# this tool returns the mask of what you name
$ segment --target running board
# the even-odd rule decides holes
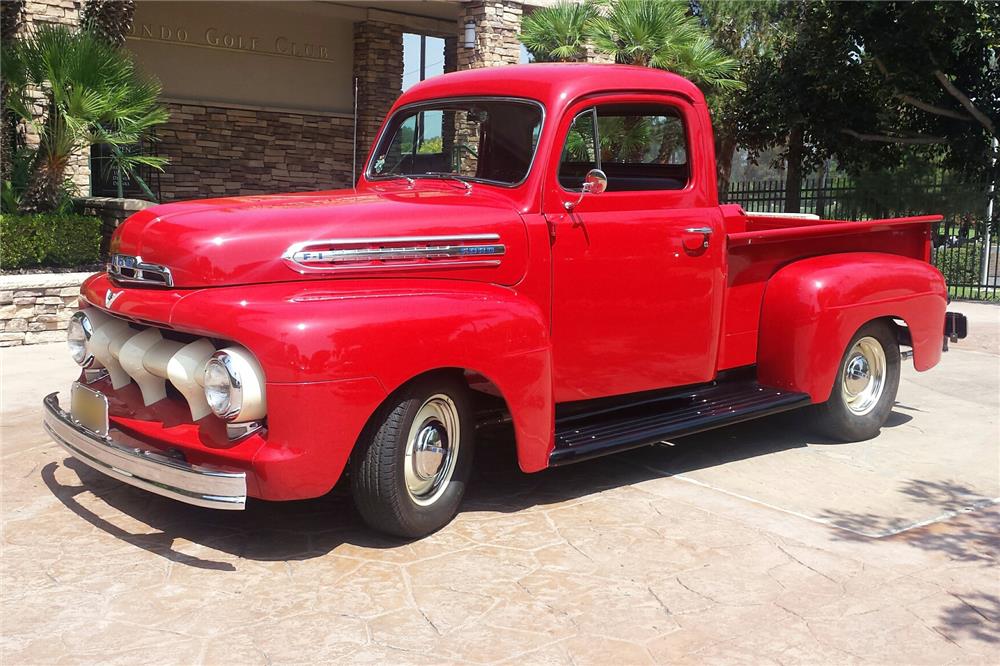
[[[633,402],[557,417],[554,449],[550,455],[549,465],[558,466],[660,442],[805,406],[811,403],[808,394],[785,391],[761,385],[754,380],[720,382],[651,397],[647,394]]]

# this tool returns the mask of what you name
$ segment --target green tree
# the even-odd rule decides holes
[[[741,75],[749,90],[735,95],[731,105],[741,144],[755,154],[775,145],[785,145],[783,157],[787,166],[787,211],[798,211],[801,175],[832,157],[848,171],[896,168],[912,156],[978,179],[990,170],[991,139],[995,134],[1000,101],[1000,69],[997,64],[1000,5],[993,2],[813,2],[780,4],[773,19],[775,38],[768,53],[746,60]]]
[[[597,15],[597,7],[591,2],[574,2],[564,1],[552,6],[536,9],[523,18],[519,38],[536,62],[577,62],[586,60],[588,52],[588,25]]]
[[[707,28],[715,47],[739,63],[734,77],[743,82],[743,89],[738,91],[726,90],[712,92],[707,96],[712,115],[718,171],[718,184],[720,192],[726,192],[730,183],[734,158],[737,148],[745,146],[740,111],[746,96],[761,94],[751,87],[754,82],[751,75],[758,63],[771,61],[785,39],[782,17],[783,9],[779,0],[759,0],[752,2],[741,0],[700,0],[697,11]]]
[[[45,211],[58,208],[65,199],[67,166],[74,151],[98,144],[108,144],[116,158],[116,168],[133,178],[139,165],[162,169],[166,162],[165,158],[130,153],[123,149],[150,137],[151,130],[168,119],[167,110],[156,102],[161,88],[157,81],[140,75],[128,53],[114,47],[91,31],[44,25],[37,28],[26,37],[4,45],[3,57],[4,75],[7,85],[6,106],[33,129],[38,138],[38,145],[33,154],[30,185],[21,199],[21,209]],[[42,112],[39,117],[34,111],[35,90],[41,93]]]
[[[443,151],[443,139],[439,135],[425,140],[421,143],[417,150],[417,154],[441,154]]]
[[[856,126],[843,124],[835,128],[849,142],[867,147],[880,144],[906,149],[887,151],[893,161],[916,150],[928,157],[937,157],[949,168],[972,175],[982,175],[988,164],[991,138],[996,137],[1000,112],[1000,2],[963,2],[885,3],[865,2],[852,7],[828,4],[831,27],[851,35],[860,47],[855,52],[877,93],[872,102],[886,107],[873,124]]]

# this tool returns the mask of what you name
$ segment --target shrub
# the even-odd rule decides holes
[[[980,264],[979,249],[977,245],[970,244],[962,247],[938,247],[933,254],[933,263],[940,270],[949,286],[966,285],[976,285],[979,281],[979,270]]]
[[[41,214],[25,215],[1,214],[0,219],[0,268],[7,270],[32,267],[82,267],[99,262],[102,233],[102,222],[99,218],[73,214]]]

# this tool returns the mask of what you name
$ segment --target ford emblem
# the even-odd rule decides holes
[[[110,309],[115,301],[119,297],[124,293],[123,291],[115,292],[110,289],[108,289],[105,296],[105,304],[106,308]]]

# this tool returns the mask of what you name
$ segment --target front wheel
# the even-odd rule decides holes
[[[443,527],[454,517],[462,498],[471,470],[475,430],[471,418],[467,387],[455,378],[441,375],[423,378],[405,386],[390,397],[359,441],[359,450],[352,464],[352,490],[356,505],[366,522],[375,529],[398,536],[410,538],[425,536]]]
[[[895,402],[900,376],[900,356],[898,342],[893,326],[885,321],[873,321],[861,327],[850,340],[841,361],[829,400],[815,408],[819,428],[827,435],[838,440],[848,442],[867,440],[876,436],[886,421]]]

